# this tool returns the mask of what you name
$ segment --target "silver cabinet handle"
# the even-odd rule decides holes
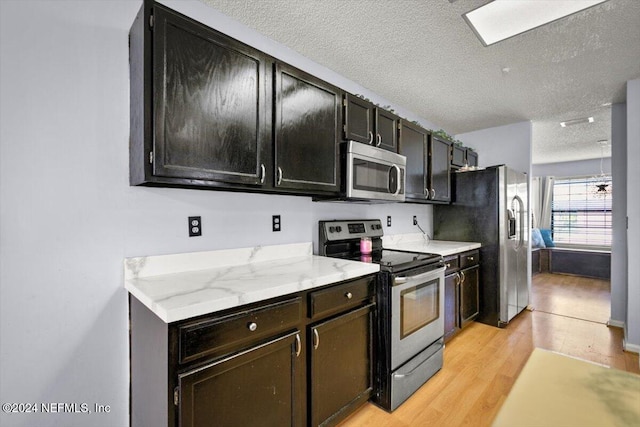
[[[436,192],[435,189],[431,189],[431,198],[432,200],[435,199]]]
[[[250,322],[247,326],[250,331],[256,331],[258,326],[257,323],[253,322]]]
[[[461,277],[459,273],[455,273],[455,284],[458,285],[461,283]]]
[[[282,181],[283,177],[283,172],[280,166],[279,168],[278,166],[277,171],[277,185],[280,185]]]
[[[317,329],[313,329],[313,344],[314,350],[318,348],[319,344],[319,335]]]
[[[465,280],[465,275],[463,271],[460,272],[461,276],[461,280],[460,283],[463,283]]]
[[[429,199],[430,199],[430,192],[429,188],[427,188],[425,187],[426,198]]]
[[[381,144],[381,135],[378,133],[376,136],[376,141],[377,139],[376,146],[377,147],[379,147]]]
[[[300,335],[298,334],[297,333],[295,337],[296,341],[296,352],[295,350],[296,357],[300,357],[299,356],[301,352],[301,344]]]
[[[374,137],[374,136],[373,132],[370,131],[368,132],[369,138],[368,144],[371,145],[372,145]]]
[[[353,298],[353,294],[351,292],[347,292],[345,295],[345,296],[347,299],[351,299]]]
[[[261,173],[260,174],[260,182],[261,184],[264,183],[265,179],[266,172],[264,163],[263,165],[262,163],[260,166]]]

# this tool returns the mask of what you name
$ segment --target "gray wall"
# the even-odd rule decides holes
[[[612,163],[615,167],[611,169],[614,193],[612,211],[613,220],[611,267],[611,312],[610,323],[617,326],[624,326],[627,316],[628,269],[627,250],[627,232],[626,228],[627,206],[627,115],[626,104],[613,104],[611,112],[611,125]]]
[[[638,197],[640,185],[640,172],[637,166],[640,162],[640,78],[627,82],[627,211],[628,221],[627,240],[628,260],[627,325],[626,348],[636,352],[640,352],[640,264],[637,260],[640,260],[640,197]]]
[[[532,176],[545,176],[564,177],[596,175],[600,174],[601,163],[600,159],[589,159],[591,160],[586,160],[566,162],[562,162],[542,164],[532,164]],[[602,169],[606,175],[612,172],[611,165],[612,161],[610,157],[602,159]]]
[[[51,402],[111,405],[108,414],[0,414],[0,426],[94,426],[117,427],[128,425],[129,398],[128,327],[127,294],[123,287],[122,261],[124,257],[310,241],[315,239],[318,219],[393,216],[393,226],[384,230],[390,234],[419,231],[412,224],[411,215],[418,215],[422,225],[431,230],[431,207],[416,205],[350,205],[312,202],[309,198],[172,189],[134,188],[128,185],[129,82],[128,77],[128,30],[142,1],[0,1],[0,215],[0,402]],[[252,43],[338,85],[382,103],[388,103],[360,87],[233,22],[197,1],[171,2],[171,6]],[[203,216],[203,237],[187,238],[187,218],[190,214]],[[283,232],[271,233],[271,214],[282,214]],[[405,117],[416,118],[394,106]]]
[[[527,121],[456,135],[456,139],[461,140],[465,145],[475,149],[479,152],[479,166],[486,167],[495,165],[504,164],[518,171],[526,173],[531,177],[532,145],[532,126],[531,122]]]

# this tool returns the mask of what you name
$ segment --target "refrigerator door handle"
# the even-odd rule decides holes
[[[516,220],[515,210],[513,207],[513,200],[512,202],[512,209],[507,209],[508,223],[508,240],[512,240],[516,238],[517,231]]]
[[[519,196],[515,196],[513,200],[517,203],[517,210],[518,214],[517,221],[518,222],[517,229],[518,241],[515,248],[517,250],[521,249],[524,245],[524,238],[525,228],[524,230],[525,221],[524,214],[525,216],[524,204],[522,200]]]

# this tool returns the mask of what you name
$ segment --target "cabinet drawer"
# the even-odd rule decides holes
[[[465,252],[460,254],[460,268],[466,268],[471,266],[476,265],[479,263],[479,250],[473,250],[471,251]]]
[[[246,311],[237,312],[230,315],[215,319],[201,321],[197,323],[179,327],[179,341],[180,363],[186,363],[205,356],[216,357],[241,349],[257,342],[298,327],[301,319],[301,297],[296,298]]]
[[[446,275],[459,269],[459,258],[457,254],[456,255],[452,255],[445,257],[444,258],[444,262],[446,267],[445,274]]]
[[[349,282],[309,294],[309,316],[313,319],[342,311],[359,305],[373,297],[375,294],[375,277],[366,277]]]

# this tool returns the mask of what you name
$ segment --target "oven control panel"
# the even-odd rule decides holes
[[[383,236],[383,228],[380,220],[348,220],[320,221],[321,240],[330,241],[354,239],[365,237],[375,238]]]

